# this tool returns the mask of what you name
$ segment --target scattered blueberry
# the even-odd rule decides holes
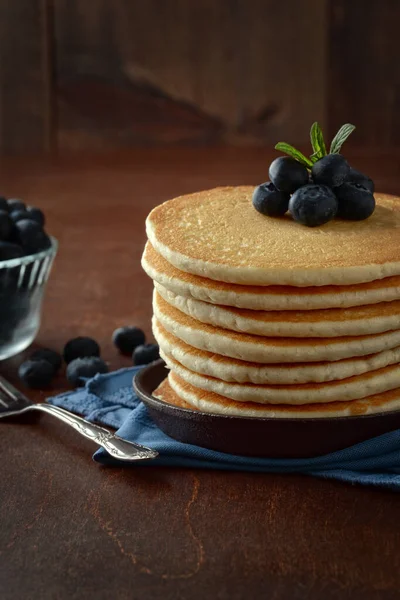
[[[279,157],[271,163],[269,170],[269,176],[271,181],[278,190],[290,194],[296,191],[298,188],[307,184],[309,180],[309,175],[306,167],[297,161],[290,157]]]
[[[63,358],[67,364],[74,360],[78,358],[93,357],[100,357],[100,348],[98,344],[94,339],[87,337],[77,337],[67,342],[64,348],[63,353]]]
[[[346,183],[335,190],[338,201],[338,217],[348,220],[364,220],[371,216],[375,208],[375,200],[373,194],[361,184],[357,183]]]
[[[12,210],[9,214],[9,215],[11,219],[14,223],[21,220],[28,219],[30,218],[27,211],[25,210],[19,209],[17,210]]]
[[[0,261],[13,259],[15,258],[19,258],[23,256],[23,251],[20,245],[15,244],[3,241],[0,241]]]
[[[35,360],[37,361],[28,360],[20,365],[18,373],[21,380],[27,387],[34,388],[43,388],[48,386],[55,375],[55,371],[53,365],[46,360]]]
[[[69,363],[67,369],[67,378],[70,383],[75,386],[80,386],[84,384],[84,379],[94,377],[96,374],[108,372],[108,368],[105,362],[101,358],[94,356],[90,356],[92,357],[77,358]]]
[[[51,349],[47,348],[42,348],[33,352],[30,357],[30,361],[38,361],[45,360],[50,363],[53,367],[54,371],[57,372],[61,367],[62,363],[62,359],[61,355],[57,352]]]
[[[315,183],[332,187],[337,187],[344,183],[349,174],[350,168],[348,163],[342,155],[338,154],[330,154],[323,157],[314,164],[311,171],[313,180]]]
[[[375,190],[375,186],[373,180],[366,175],[357,170],[351,167],[347,178],[346,183],[357,183],[361,185],[368,190],[373,194]]]
[[[9,212],[12,212],[18,210],[24,210],[27,208],[26,207],[25,203],[18,199],[8,199],[7,203]]]
[[[312,227],[323,225],[335,217],[338,207],[338,202],[334,193],[328,186],[311,184],[298,189],[292,196],[289,203],[289,209],[295,221],[307,226]]]
[[[9,213],[3,210],[0,210],[0,240],[4,241],[8,241],[12,235],[14,230],[14,226],[12,221],[9,216]]]
[[[40,224],[43,228],[45,224],[45,217],[44,213],[40,209],[33,207],[28,207],[27,210],[28,218],[35,221]]]
[[[133,352],[133,361],[134,365],[144,365],[152,362],[160,358],[159,351],[159,346],[156,344],[144,344],[144,345],[137,346]]]
[[[0,210],[3,211],[9,212],[9,206],[6,198],[2,196],[0,196]]]
[[[287,193],[277,190],[273,183],[267,182],[255,188],[252,199],[253,205],[256,210],[262,214],[274,217],[282,216],[287,212],[289,203],[290,195]]]
[[[145,334],[140,328],[136,327],[125,326],[115,330],[112,337],[113,342],[120,352],[124,354],[128,354],[132,355],[133,352],[136,347],[145,344]]]

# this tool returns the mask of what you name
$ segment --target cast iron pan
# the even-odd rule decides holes
[[[134,380],[135,391],[147,407],[152,418],[161,430],[174,439],[187,443],[226,453],[238,455],[277,458],[302,458],[322,455],[345,448],[381,434],[400,428],[400,410],[374,415],[328,418],[287,419],[256,418],[216,415],[178,407],[166,403],[152,396],[153,392],[168,374],[164,361],[159,360],[138,372]]]

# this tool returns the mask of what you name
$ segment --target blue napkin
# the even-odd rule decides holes
[[[135,395],[132,386],[132,380],[139,367],[122,370],[104,375],[99,375],[87,381],[85,387],[48,399],[50,403],[83,415],[90,421],[99,422],[117,429],[118,435],[128,440],[135,441],[158,451],[160,456],[151,461],[133,465],[162,465],[180,467],[249,471],[253,472],[300,473],[339,480],[348,482],[400,490],[400,430],[394,431],[331,454],[309,459],[268,459],[230,455],[175,441],[160,430],[151,419],[145,406]],[[105,465],[124,466],[128,465],[113,458],[101,448],[94,455],[94,460]]]

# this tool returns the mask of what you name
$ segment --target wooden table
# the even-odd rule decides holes
[[[147,467],[116,469],[101,468],[90,460],[93,446],[56,421],[44,416],[38,424],[2,424],[0,434],[0,596],[1,600],[82,599],[161,600],[218,598],[223,599],[382,599],[400,597],[400,506],[397,494],[294,475],[268,475]],[[94,336],[102,344],[103,354],[113,368],[130,365],[130,360],[119,356],[109,340],[115,327],[129,323],[140,325],[150,334],[152,284],[142,272],[139,260],[145,239],[144,218],[153,206],[176,195],[222,184],[257,183],[266,179],[270,155],[261,149],[162,149],[89,157],[68,157],[61,159],[12,159],[1,162],[0,179],[3,192],[45,208],[50,230],[60,241],[60,250],[48,290],[38,343],[60,350],[67,339],[80,334]],[[354,152],[353,165],[366,169],[383,191],[399,192],[398,166],[400,154],[388,156],[378,152],[371,156]],[[0,365],[0,372],[15,380],[20,357]],[[65,381],[61,376],[51,393],[66,389]],[[30,395],[42,400],[43,392]]]

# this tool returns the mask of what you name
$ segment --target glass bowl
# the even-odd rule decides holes
[[[19,258],[4,261],[0,261],[0,360],[6,359],[19,353],[32,343],[40,327],[41,315],[41,307],[48,278],[58,247],[57,239],[51,238],[51,246],[47,249],[36,254]]]

